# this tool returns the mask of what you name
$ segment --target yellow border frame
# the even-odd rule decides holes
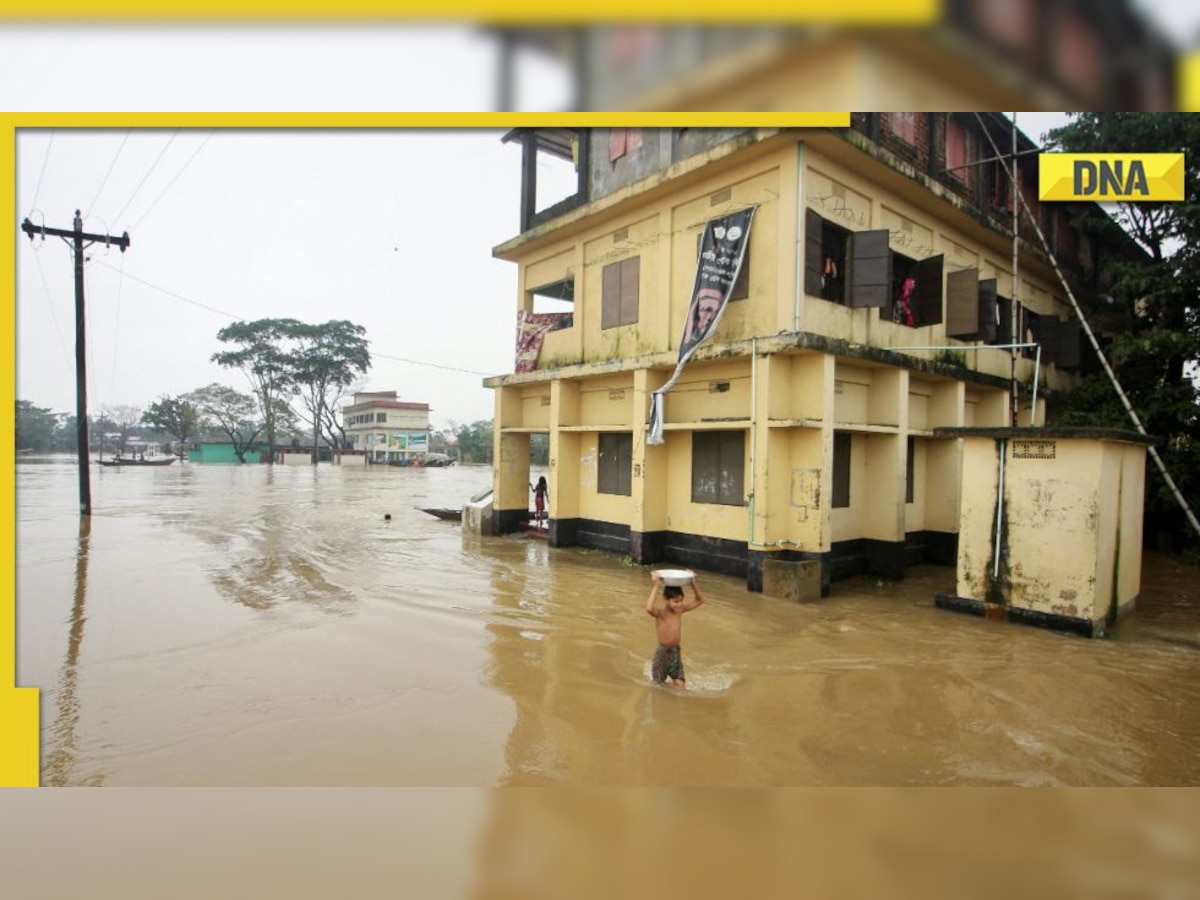
[[[538,26],[566,24],[670,23],[737,24],[810,23],[867,26],[906,26],[931,25],[941,14],[942,0],[845,0],[835,5],[819,0],[797,0],[783,5],[774,0],[742,0],[735,8],[718,0],[609,0],[603,3],[514,3],[503,0],[455,0],[431,5],[425,0],[346,0],[337,4],[308,0],[286,3],[280,0],[179,0],[166,5],[159,0],[117,0],[101,6],[86,0],[68,0],[41,6],[7,0],[0,3],[0,19],[35,21],[148,21],[219,20],[229,21],[266,20],[401,20],[410,23],[468,20],[486,24]]]
[[[0,177],[0,207],[13,213],[0,221],[0,270],[13,273],[2,295],[2,348],[11,362],[0,377],[0,399],[8,411],[15,409],[15,303],[16,293],[15,252],[18,214],[15,205],[15,139],[19,128],[252,128],[301,129],[340,128],[501,129],[531,127],[849,127],[849,113],[742,113],[738,112],[664,113],[197,113],[28,113],[0,113],[0,171],[10,177]],[[15,677],[15,463],[0,472],[0,572],[6,573],[0,588],[0,787],[32,787],[40,784],[39,691],[34,687],[17,688]],[[0,414],[0,447],[15,448],[15,420]]]

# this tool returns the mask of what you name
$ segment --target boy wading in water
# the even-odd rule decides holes
[[[646,605],[646,612],[655,619],[658,644],[652,663],[652,678],[657,683],[665,683],[669,680],[674,687],[679,688],[686,686],[680,649],[682,614],[698,608],[705,600],[694,576],[690,582],[693,594],[692,600],[685,600],[682,587],[666,586],[663,590],[665,604],[661,609],[655,606],[661,579],[659,572],[651,572],[652,587]]]

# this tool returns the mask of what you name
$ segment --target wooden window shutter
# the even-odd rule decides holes
[[[920,260],[917,265],[917,304],[916,325],[921,326],[937,324],[943,322],[943,279],[944,255],[940,255]]]
[[[1082,360],[1082,329],[1077,319],[1069,318],[1061,323],[1059,330],[1059,350],[1057,356],[1057,365],[1062,369],[1072,371],[1080,368]]]
[[[975,338],[980,333],[980,286],[977,269],[971,268],[948,273],[946,284],[946,336],[966,340]]]
[[[987,342],[996,342],[999,331],[998,314],[997,279],[987,279],[979,282],[979,326],[978,339]]]
[[[887,305],[892,278],[891,253],[889,246],[889,231],[881,230],[855,232],[852,238],[849,306],[856,308],[881,308]]]
[[[811,209],[807,209],[805,215],[805,272],[804,289],[806,294],[815,297],[821,297],[821,281],[820,277],[822,250],[822,217]]]
[[[605,265],[602,271],[602,316],[601,329],[607,329],[620,325],[621,262]]]
[[[634,256],[621,261],[620,276],[620,305],[619,324],[625,325],[638,323],[639,313],[640,265],[640,256]]]

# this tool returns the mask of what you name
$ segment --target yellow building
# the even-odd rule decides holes
[[[1066,294],[1028,225],[1013,248],[1010,181],[995,158],[1015,140],[1009,121],[995,114],[855,113],[847,129],[542,129],[510,133],[524,147],[522,233],[493,251],[518,266],[517,318],[526,321],[555,310],[565,312],[512,374],[485,380],[495,391],[494,529],[517,530],[528,515],[530,434],[549,434],[550,543],[609,549],[644,563],[668,562],[745,576],[750,590],[761,590],[768,561],[819,566],[820,588],[839,577],[864,572],[899,578],[907,565],[926,560],[954,566],[959,523],[960,443],[934,429],[1043,424],[1048,402],[1074,386],[1089,358]],[[664,396],[663,443],[646,440],[651,397],[674,373],[697,270],[698,239],[708,221],[752,206],[755,211],[743,272],[717,325]],[[1068,207],[1037,203],[1033,144],[1019,137],[1020,188],[1079,294],[1104,293],[1107,262],[1131,251],[1119,234],[1110,243],[1074,230]],[[578,175],[575,194],[546,209],[537,209],[537,157],[546,154],[575,163]]]

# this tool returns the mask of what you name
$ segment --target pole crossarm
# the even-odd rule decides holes
[[[87,233],[80,230],[70,230],[53,228],[42,225],[35,225],[27,218],[21,223],[21,230],[27,234],[31,240],[36,233],[45,236],[56,236],[80,241],[101,242],[107,245],[117,245],[123,253],[130,245],[130,239],[127,231],[119,237]]]

